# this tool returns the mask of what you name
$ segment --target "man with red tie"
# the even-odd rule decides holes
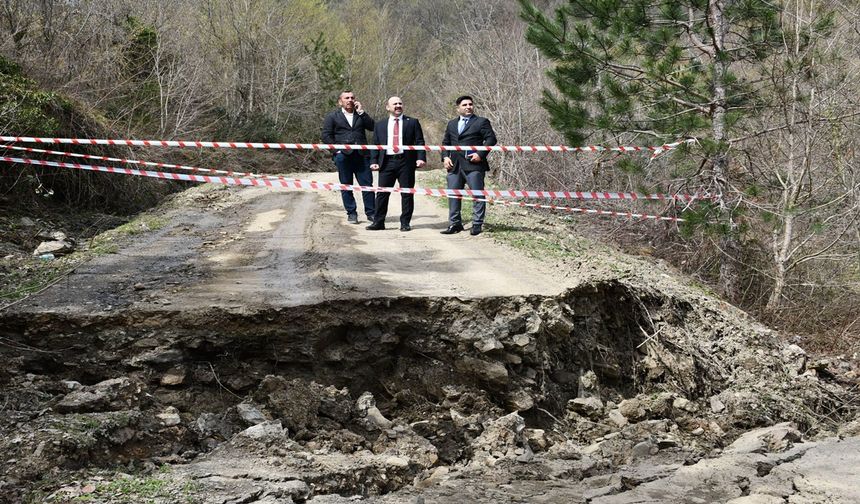
[[[386,109],[390,113],[387,121],[377,121],[374,129],[373,144],[386,146],[385,149],[373,151],[371,158],[371,170],[379,170],[378,187],[393,187],[396,180],[402,188],[413,188],[415,183],[415,171],[426,164],[426,152],[422,150],[403,150],[403,145],[425,145],[421,124],[417,119],[403,115],[403,103],[400,97],[393,96],[387,100]],[[375,220],[365,228],[374,231],[385,229],[385,220],[388,208],[390,192],[377,192],[375,203]],[[401,193],[402,211],[400,218],[400,231],[406,232],[411,231],[411,220],[414,208],[414,195],[407,193]]]

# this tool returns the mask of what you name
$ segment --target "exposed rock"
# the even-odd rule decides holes
[[[320,405],[320,393],[323,387],[314,383],[308,383],[300,379],[287,380],[282,377],[270,375],[264,378],[253,395],[254,399],[260,403],[264,404],[273,417],[281,419],[289,430],[297,432],[307,429],[316,425],[318,420]]]
[[[252,426],[239,433],[239,436],[245,437],[256,440],[266,442],[281,440],[287,438],[288,432],[282,425],[281,420],[275,420],[271,421],[267,421],[257,425]]]
[[[414,484],[415,487],[421,489],[425,489],[438,484],[442,482],[451,470],[446,466],[441,466],[432,470],[429,476],[421,480],[417,480]]]
[[[584,416],[595,420],[603,418],[604,404],[598,397],[584,397],[582,398],[576,398],[568,401],[567,408]]]
[[[753,430],[746,433],[741,436],[725,449],[727,453],[752,453],[781,452],[786,450],[791,447],[793,443],[801,441],[801,434],[791,423],[785,422],[771,427]]]
[[[131,408],[139,403],[139,397],[143,390],[142,384],[124,377],[104,381],[92,386],[84,387],[74,390],[63,398],[56,406],[56,410],[62,413],[78,413],[122,410]]]
[[[534,401],[531,395],[526,390],[520,389],[510,394],[509,399],[511,407],[517,411],[528,411],[534,407]]]
[[[546,432],[542,429],[535,429],[527,428],[524,432],[525,438],[528,444],[534,452],[541,452],[546,450],[550,445],[550,443],[546,436]]]
[[[255,404],[241,403],[235,406],[240,419],[248,425],[257,425],[263,423],[267,420]]]
[[[500,341],[494,338],[487,338],[475,342],[474,345],[479,351],[483,353],[487,353],[498,350],[504,350],[504,345]]]
[[[618,408],[621,414],[626,418],[633,421],[637,421],[645,417],[646,412],[638,399],[632,398],[634,399],[626,399],[621,401]]]
[[[178,425],[182,422],[178,411],[175,407],[169,406],[165,410],[158,414],[156,416],[161,424],[162,425],[168,427]]]
[[[711,411],[718,414],[724,411],[726,407],[720,399],[716,396],[713,396],[709,399]]]
[[[384,416],[376,406],[375,400],[370,392],[365,392],[360,396],[356,402],[356,411],[359,417],[365,420],[365,427],[371,430],[385,430],[390,428],[394,424]]]
[[[33,252],[33,256],[40,256],[44,254],[52,254],[56,256],[60,256],[71,252],[75,249],[72,243],[65,241],[46,241],[41,243]]]
[[[615,425],[620,428],[625,426],[629,423],[626,417],[622,414],[620,410],[616,408],[611,410],[608,415],[608,419]]]
[[[505,385],[509,382],[509,377],[507,369],[502,363],[495,361],[491,362],[470,357],[463,357],[455,362],[455,366],[461,373],[472,375],[481,380],[493,385]]]
[[[148,351],[131,359],[131,365],[136,366],[152,365],[159,366],[157,365],[177,364],[182,362],[184,358],[182,351],[177,349],[163,348]]]
[[[184,384],[186,378],[187,372],[184,368],[178,367],[170,370],[163,375],[160,380],[160,384],[164,386],[178,386]]]
[[[484,431],[470,444],[475,454],[474,460],[480,462],[485,461],[487,455],[494,454],[495,458],[516,456],[514,450],[519,446],[523,446],[525,422],[523,418],[516,413],[512,413],[484,424]]]

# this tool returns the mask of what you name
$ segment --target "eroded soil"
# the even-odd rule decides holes
[[[195,188],[160,210],[170,223],[112,254],[95,259],[49,290],[0,313],[0,430],[0,502],[381,502],[856,502],[860,485],[854,371],[849,363],[816,359],[656,263],[622,256],[596,246],[564,262],[541,263],[493,241],[493,235],[443,237],[445,209],[419,197],[413,232],[372,232],[346,223],[336,194]],[[395,197],[389,221],[397,222]]]

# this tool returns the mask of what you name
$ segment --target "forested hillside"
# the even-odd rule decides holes
[[[858,351],[860,293],[860,173],[856,144],[860,125],[860,6],[856,1],[719,2],[416,0],[170,0],[5,0],[0,7],[0,134],[9,135],[306,142],[318,141],[321,121],[341,90],[352,89],[374,118],[384,115],[384,100],[394,93],[404,98],[406,113],[423,120],[429,143],[441,143],[441,127],[454,114],[453,99],[465,92],[475,97],[479,114],[490,117],[502,145],[558,144],[658,145],[684,138],[697,139],[682,149],[655,158],[618,155],[495,155],[494,183],[503,188],[707,192],[720,196],[715,203],[691,205],[681,226],[576,217],[571,228],[602,236],[628,249],[661,257],[717,289],[724,297],[776,326],[802,334],[830,351]],[[0,168],[1,206],[12,209],[60,205],[78,208],[111,202],[137,210],[170,188],[160,184],[119,182],[115,177],[73,173],[59,177],[5,162]],[[273,172],[331,169],[325,155],[297,153],[150,151],[145,154],[152,161],[179,159],[216,168]],[[90,149],[92,155],[118,151]],[[651,212],[676,210],[649,206]]]

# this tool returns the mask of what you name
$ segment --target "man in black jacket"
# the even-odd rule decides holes
[[[415,171],[426,164],[426,151],[402,150],[402,145],[425,145],[421,124],[417,119],[403,115],[403,104],[401,98],[393,96],[387,101],[386,108],[389,113],[389,119],[377,122],[374,130],[373,143],[377,145],[386,145],[386,149],[373,152],[371,156],[371,170],[380,170],[378,187],[393,187],[396,180],[401,188],[413,188],[415,183]],[[375,221],[365,229],[372,230],[384,230],[390,192],[377,192],[375,206],[376,210]],[[414,208],[414,194],[401,193],[402,210],[400,218],[400,231],[406,232],[411,231],[411,220]]]
[[[495,133],[488,119],[474,115],[474,105],[471,96],[460,96],[456,101],[459,116],[448,123],[443,139],[442,145],[469,146],[491,146],[497,144]],[[474,190],[483,190],[485,174],[489,169],[487,158],[490,151],[442,151],[442,160],[447,172],[447,189],[462,189],[467,185]],[[461,217],[461,199],[449,198],[449,227],[442,234],[455,234],[464,230]],[[473,207],[473,222],[470,232],[473,236],[481,234],[487,203],[475,201]]]
[[[341,108],[331,112],[325,117],[322,129],[322,141],[327,144],[367,144],[366,131],[373,131],[375,121],[364,110],[361,103],[355,99],[354,93],[346,90],[340,94],[338,102]],[[338,171],[340,184],[354,184],[355,179],[361,186],[373,186],[373,177],[369,166],[369,151],[348,149],[333,152],[333,159]],[[342,191],[342,201],[350,223],[358,224],[357,205],[352,191]],[[373,192],[363,191],[362,196],[366,216],[369,221],[373,221],[375,209]]]

